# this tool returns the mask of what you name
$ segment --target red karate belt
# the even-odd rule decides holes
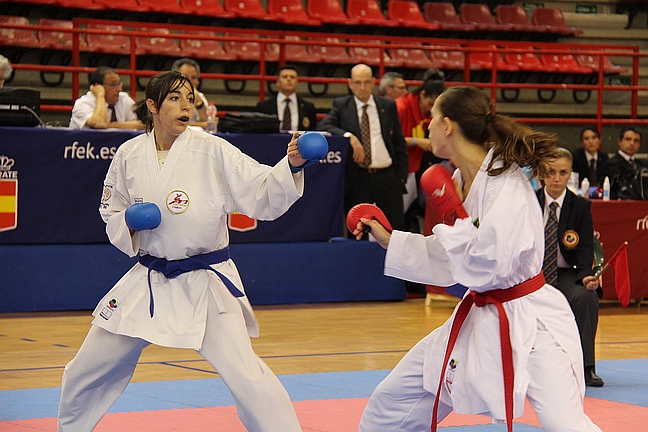
[[[438,387],[434,404],[431,431],[436,432],[437,426],[438,407],[442,385],[449,360],[462,326],[473,304],[479,307],[489,304],[494,304],[498,309],[504,386],[506,417],[508,432],[512,432],[513,412],[514,372],[512,350],[509,329],[509,323],[503,303],[526,296],[542,288],[545,284],[544,274],[540,272],[537,276],[507,289],[497,289],[481,293],[472,291],[463,299],[455,315],[451,328]]]

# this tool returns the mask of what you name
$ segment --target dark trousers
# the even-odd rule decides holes
[[[394,168],[391,167],[379,170],[369,170],[358,168],[355,174],[353,184],[346,186],[347,192],[345,196],[345,215],[354,205],[362,203],[376,204],[383,212],[394,229],[399,230],[404,230],[404,220],[403,197],[404,187]]]
[[[589,367],[595,365],[594,343],[598,322],[599,300],[596,291],[590,291],[585,288],[580,281],[576,281],[576,269],[570,269],[558,268],[558,280],[556,288],[562,292],[567,299],[574,314],[579,331],[583,354],[584,366]]]

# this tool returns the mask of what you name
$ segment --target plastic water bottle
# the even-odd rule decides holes
[[[608,177],[606,176],[603,183],[603,201],[609,201],[610,199],[610,182]]]
[[[218,122],[217,113],[217,109],[214,102],[210,102],[206,110],[207,120],[206,131],[214,135],[217,131]]]
[[[590,185],[589,181],[586,176],[582,181],[581,184],[581,195],[587,199],[589,199],[589,191]]]

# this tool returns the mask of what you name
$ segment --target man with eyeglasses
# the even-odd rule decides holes
[[[70,122],[70,128],[75,129],[89,128],[96,129],[118,128],[125,129],[145,129],[143,124],[132,110],[135,102],[127,93],[122,91],[122,82],[116,71],[112,67],[101,66],[89,74],[90,87],[88,92],[77,100],[74,105]]]
[[[403,75],[397,72],[390,71],[392,72],[387,72],[383,75],[379,84],[379,91],[381,95],[387,98],[395,100],[401,96],[408,94],[408,90],[404,80]]]

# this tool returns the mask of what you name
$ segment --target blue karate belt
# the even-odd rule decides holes
[[[148,268],[148,281],[150,300],[150,316],[153,317],[154,313],[154,301],[151,284],[150,275],[153,270],[163,273],[167,279],[172,279],[184,273],[196,270],[207,270],[215,272],[231,293],[236,297],[243,297],[244,295],[225,275],[211,267],[210,264],[217,264],[226,261],[230,258],[229,246],[216,251],[183,259],[170,261],[163,258],[159,258],[149,255],[139,256],[139,263]]]

